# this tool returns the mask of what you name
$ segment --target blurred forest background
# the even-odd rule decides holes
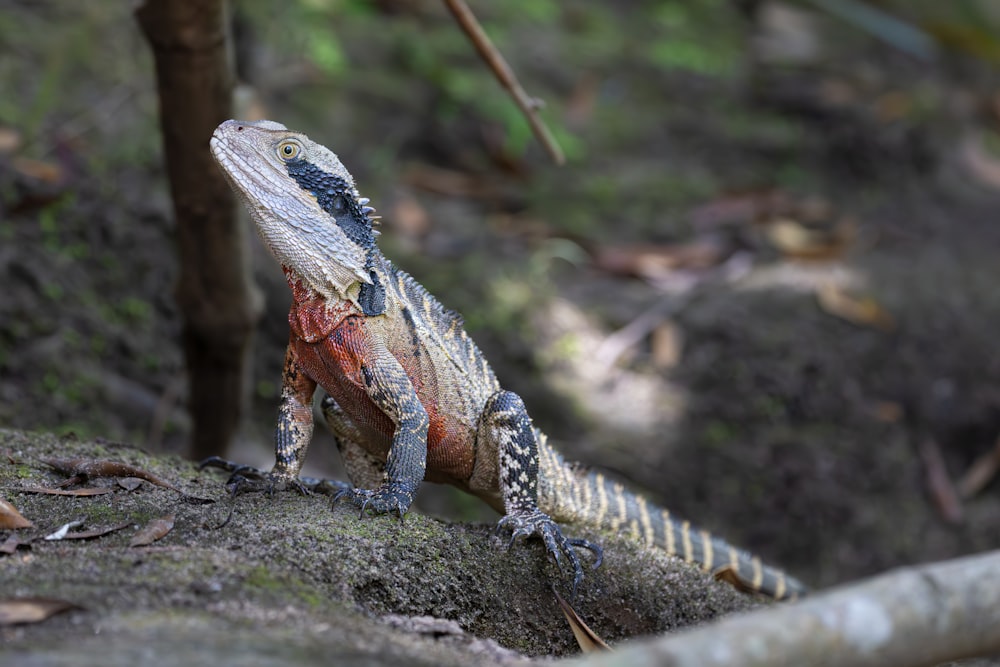
[[[820,586],[886,569],[1000,546],[1000,489],[992,480],[1000,461],[1000,263],[1000,5],[990,0],[810,0],[509,1],[471,5],[530,93],[544,100],[543,114],[569,159],[556,168],[442,4],[434,0],[241,0],[231,3],[238,118],[277,120],[336,151],[384,217],[382,250],[464,318],[506,386],[523,395],[535,420],[570,458],[603,467],[664,505]],[[0,1],[0,425],[108,438],[184,454],[189,435],[172,212],[163,163],[152,56],[127,3]],[[254,239],[254,274],[267,306],[254,341],[250,412],[231,457],[268,467],[290,296],[276,264]],[[462,519],[487,519],[489,510],[459,493],[438,489],[417,499],[424,510]],[[337,475],[336,452],[320,429],[307,466],[310,474]]]

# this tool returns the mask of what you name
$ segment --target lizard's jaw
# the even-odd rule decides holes
[[[279,158],[275,148],[289,135],[306,138],[286,131],[283,126],[267,121],[256,123],[226,121],[216,129],[210,141],[211,152],[233,189],[249,211],[261,239],[281,264],[294,270],[313,289],[329,300],[356,300],[359,283],[370,283],[372,279],[367,268],[367,250],[349,237],[334,217],[321,206],[315,194],[306,189],[291,175],[286,163]]]

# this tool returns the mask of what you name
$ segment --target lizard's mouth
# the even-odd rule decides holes
[[[209,143],[210,150],[216,161],[221,161],[224,150],[223,143],[224,145],[224,139],[218,135],[218,130],[217,128],[211,137]]]

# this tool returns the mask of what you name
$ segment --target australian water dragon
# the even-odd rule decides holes
[[[375,513],[406,512],[421,480],[452,484],[481,498],[503,515],[497,527],[511,530],[511,540],[539,535],[557,563],[565,556],[574,571],[574,590],[584,574],[574,547],[590,548],[600,560],[600,548],[584,540],[564,537],[559,523],[588,525],[626,533],[713,571],[724,571],[734,584],[781,599],[803,593],[804,585],[658,507],[600,474],[565,462],[533,424],[519,395],[502,389],[491,368],[464,329],[460,316],[442,307],[419,283],[385,259],[377,246],[368,199],[360,197],[352,177],[332,151],[273,121],[243,122],[230,120],[219,125],[211,139],[211,152],[251,214],[261,238],[281,264],[293,295],[275,441],[275,466],[267,473],[215,459],[208,463],[234,471],[230,483],[235,490],[275,490],[313,486],[298,477],[313,433],[313,397],[318,386],[327,392],[321,408],[333,432],[353,485],[333,482],[337,497]]]

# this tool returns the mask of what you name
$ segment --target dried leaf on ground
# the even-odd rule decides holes
[[[16,157],[11,161],[11,165],[16,172],[24,176],[33,180],[49,184],[56,184],[61,183],[64,179],[64,171],[60,164],[21,157]]]
[[[90,496],[101,495],[111,493],[113,489],[106,487],[90,487],[78,489],[66,489],[50,488],[29,486],[18,489],[23,492],[52,495],[75,496]]]
[[[707,235],[687,243],[673,244],[641,244],[601,247],[594,250],[593,261],[595,266],[610,273],[633,276],[648,279],[655,279],[680,269],[704,269],[713,267],[723,262],[732,253],[732,248],[720,239]]]
[[[19,624],[37,623],[45,620],[58,613],[74,609],[83,609],[79,605],[63,600],[39,597],[0,598],[0,626]]]
[[[579,616],[569,603],[564,600],[553,587],[553,593],[570,626],[571,629],[583,653],[598,651],[610,650],[610,648]]]
[[[10,530],[22,528],[29,528],[33,526],[32,522],[27,519],[10,503],[4,499],[0,497],[0,529],[6,529]]]
[[[769,242],[786,257],[794,259],[811,260],[830,260],[842,258],[854,244],[857,238],[857,223],[849,218],[843,218],[832,225],[813,227],[790,218],[780,218],[768,223],[764,231]]]
[[[178,488],[159,478],[135,466],[118,461],[80,458],[76,459],[70,459],[49,458],[41,460],[61,473],[73,477],[79,477],[82,481],[92,477],[134,477],[142,479],[158,486],[182,493]]]
[[[119,530],[123,529],[132,525],[132,521],[128,521],[109,527],[93,529],[88,531],[68,532],[61,539],[91,539],[103,536]]]
[[[895,320],[889,312],[871,297],[855,297],[846,293],[839,286],[832,284],[821,286],[817,292],[818,304],[824,312],[857,325],[874,328],[884,331],[892,331],[895,327]]]
[[[81,525],[84,523],[80,520],[76,520],[65,524],[51,534],[45,536],[43,540],[50,541],[58,541],[64,539],[69,532],[70,529]]]
[[[146,546],[168,534],[173,529],[175,518],[175,514],[170,514],[153,520],[148,523],[139,531],[135,535],[130,542],[130,547]]]
[[[119,486],[128,491],[134,491],[145,481],[137,477],[125,477],[117,480]]]
[[[0,553],[5,554],[12,554],[21,546],[30,544],[30,540],[24,540],[15,533],[11,533],[7,538],[0,546]]]

